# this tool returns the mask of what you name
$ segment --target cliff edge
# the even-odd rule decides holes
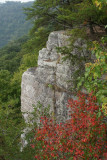
[[[62,58],[63,56],[59,53],[57,53],[57,51],[56,47],[61,47],[70,45],[68,40],[69,36],[66,35],[64,31],[57,31],[50,33],[46,46],[46,47],[39,51],[38,63],[38,67],[28,69],[23,75],[22,77],[21,92],[21,110],[23,113],[26,122],[28,122],[28,114],[33,111],[33,105],[37,106],[38,102],[40,102],[43,106],[44,107],[48,107],[46,106],[50,105],[50,112],[54,112],[57,122],[59,122],[64,121],[64,120],[69,118],[68,115],[68,111],[66,105],[67,105],[67,101],[70,97],[74,97],[73,96],[69,89],[73,85],[72,81],[72,77],[74,72],[77,68],[71,64],[69,60],[63,61],[62,62]],[[75,43],[75,47],[77,46],[81,46],[86,53],[86,47],[87,46],[82,43],[81,44],[81,39],[78,39]],[[74,54],[82,54],[83,51],[80,52],[82,53],[78,53],[77,49],[73,50]]]

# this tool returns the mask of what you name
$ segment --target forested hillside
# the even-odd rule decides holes
[[[0,148],[0,160],[68,160],[103,160],[104,156],[107,156],[106,145],[106,134],[105,117],[107,114],[107,97],[106,99],[107,92],[106,85],[107,81],[105,77],[103,80],[103,75],[106,76],[107,64],[107,4],[106,0],[40,0],[36,0],[32,3],[8,2],[4,4],[0,5],[0,47],[2,47],[0,50]],[[79,64],[78,71],[74,75],[73,82],[75,86],[74,88],[70,88],[72,92],[79,96],[79,101],[69,100],[69,106],[74,112],[70,113],[72,118],[64,124],[56,124],[54,115],[50,117],[42,117],[41,122],[42,128],[37,129],[37,125],[33,126],[31,131],[28,135],[28,145],[24,148],[22,152],[20,151],[21,145],[21,141],[20,137],[26,125],[24,123],[21,111],[20,94],[21,96],[21,78],[24,71],[31,67],[36,67],[37,63],[39,50],[45,47],[48,36],[51,31],[65,30],[67,35],[71,35],[69,47],[57,48],[57,49],[64,57],[63,61],[69,59],[73,65]],[[72,51],[74,47],[74,41],[79,38],[86,41],[87,49],[91,54],[91,56],[95,58],[92,62],[87,60],[86,56],[81,57],[73,55]],[[89,94],[90,95],[78,94],[82,87],[86,89]],[[81,63],[85,64],[84,68],[82,68]],[[24,11],[26,15],[24,15],[22,9],[24,7]],[[49,86],[51,90],[53,86]],[[33,26],[30,25],[32,21]],[[38,116],[36,112],[35,117]],[[26,16],[28,21],[26,21]]]
[[[23,3],[19,2],[5,2],[7,3],[0,4],[0,47],[1,47],[5,45],[10,41],[17,39],[22,36],[28,33],[28,32],[31,27],[32,26],[30,21],[26,21],[26,17],[24,13],[23,12],[23,7],[30,7],[32,3],[32,2]]]

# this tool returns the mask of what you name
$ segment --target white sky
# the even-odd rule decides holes
[[[0,0],[0,2],[11,1],[19,1],[24,2],[35,1],[33,0]]]

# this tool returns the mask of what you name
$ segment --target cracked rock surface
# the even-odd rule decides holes
[[[76,67],[72,65],[69,60],[62,62],[62,57],[60,53],[57,53],[56,47],[60,47],[67,46],[69,45],[68,36],[66,36],[64,31],[56,31],[58,32],[54,32],[50,33],[46,46],[46,47],[39,51],[38,63],[38,67],[28,69],[23,75],[22,77],[21,90],[21,110],[23,113],[26,122],[28,122],[28,113],[31,113],[33,110],[33,105],[37,106],[38,102],[40,102],[43,106],[44,107],[48,107],[46,106],[50,105],[50,112],[54,112],[57,122],[59,122],[64,121],[64,120],[69,118],[68,115],[67,107],[66,107],[68,99],[73,96],[69,91],[71,85],[72,86],[73,85],[72,80],[73,73]],[[76,46],[81,45],[80,40],[78,43],[78,40],[75,44]]]

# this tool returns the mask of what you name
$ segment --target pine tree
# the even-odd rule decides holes
[[[36,29],[42,26],[47,27],[47,26],[51,28],[50,30],[54,30],[70,28],[76,27],[82,25],[84,25],[84,22],[90,28],[90,32],[94,34],[93,25],[98,25],[103,27],[103,29],[107,21],[106,9],[106,5],[102,6],[102,8],[100,11],[93,2],[92,0],[51,0],[36,0],[31,8],[26,8],[25,11],[28,17],[28,19],[33,19],[34,25],[34,30],[38,30]]]

